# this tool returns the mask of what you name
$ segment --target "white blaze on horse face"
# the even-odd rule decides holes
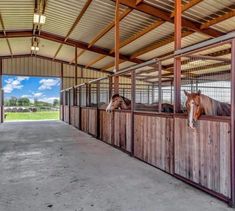
[[[195,128],[193,124],[193,120],[194,108],[194,104],[192,99],[189,103],[190,108],[189,115],[189,127],[193,129]]]
[[[111,112],[112,110],[112,99],[111,99],[109,104],[106,109],[106,112]]]

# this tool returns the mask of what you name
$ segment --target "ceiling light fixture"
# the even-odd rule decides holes
[[[34,13],[33,22],[34,24],[38,24],[42,25],[45,24],[46,20],[46,16],[45,15],[41,15],[37,13]]]

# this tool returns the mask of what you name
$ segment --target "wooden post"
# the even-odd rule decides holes
[[[181,59],[182,58],[178,57],[174,59],[174,84],[175,88],[174,92],[175,96],[175,101],[174,106],[175,104],[175,109],[174,109],[176,113],[181,111]],[[181,24],[181,0],[175,0],[175,15],[174,19],[175,29],[175,50],[177,50],[181,49],[181,27],[182,29]]]
[[[64,121],[64,108],[66,101],[65,96],[65,92],[61,92],[61,100],[60,98],[61,102],[61,107],[60,112],[61,120]],[[61,63],[60,76],[61,79],[60,84],[61,82],[60,87],[60,91],[63,90],[64,79],[63,72],[63,63]]]
[[[60,86],[62,91],[64,88],[64,76],[63,63],[61,63],[61,71],[60,75],[61,81],[61,85]]]
[[[155,98],[154,100],[154,95],[155,91],[154,93],[155,85],[153,83],[152,88],[151,93],[152,91],[151,95],[152,94],[151,98],[152,96],[152,102],[150,103],[154,103]]]
[[[3,71],[2,58],[0,58],[0,123],[3,123],[4,121],[4,93],[2,85],[2,77]]]
[[[232,61],[231,68],[231,163],[231,199],[229,203],[229,204],[231,207],[235,207],[235,39],[232,40],[231,53],[231,63]]]
[[[112,96],[112,91],[113,87],[112,82],[112,77],[111,76],[107,79],[109,79],[109,102],[111,100]]]
[[[158,108],[158,112],[161,112],[162,111],[161,107],[162,109],[162,70],[161,63],[159,60],[156,65],[158,72],[158,106],[159,104]]]
[[[131,73],[131,155],[134,156],[134,115],[135,105],[135,101],[136,85],[136,73],[137,72],[133,71]]]
[[[115,72],[118,72],[119,70],[119,61],[120,63],[119,56],[120,40],[119,23],[119,5],[120,7],[119,2],[119,0],[116,1],[115,14]],[[116,76],[114,78],[114,94],[118,94],[119,92],[119,78],[120,77]]]
[[[78,61],[76,60],[78,60],[77,56],[78,58],[77,51],[77,46],[75,46],[75,71],[74,78],[75,76],[74,83],[75,86],[78,85],[77,73],[78,71]]]
[[[81,122],[82,120],[81,115],[82,111],[81,113],[81,108],[82,94],[82,88],[80,85],[78,88],[79,94],[78,92],[79,96],[79,103],[78,101],[79,109],[79,127],[78,127],[80,131],[82,129]]]

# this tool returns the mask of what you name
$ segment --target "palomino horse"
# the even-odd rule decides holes
[[[186,107],[188,114],[188,124],[190,128],[195,129],[195,124],[196,122],[202,114],[208,115],[223,116],[230,116],[231,110],[231,105],[227,103],[217,101],[205,95],[201,94],[201,93],[200,89],[197,93],[188,93],[188,92],[184,90],[184,92],[187,98],[186,101]]]
[[[114,109],[129,110],[131,109],[131,100],[128,99],[124,97],[119,95],[120,94],[117,94],[113,95],[106,109],[107,112],[110,112],[114,110]],[[136,109],[143,109],[149,111],[158,111],[158,103],[154,103],[150,105],[140,104],[142,103],[136,103],[135,106]],[[162,112],[174,113],[173,112],[173,105],[165,103],[163,103],[161,107]]]

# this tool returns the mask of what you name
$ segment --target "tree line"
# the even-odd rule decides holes
[[[34,102],[30,102],[30,101],[27,97],[23,97],[19,98],[13,96],[13,97],[4,100],[4,106],[26,106],[24,107],[31,106],[40,107],[42,106],[53,107],[51,106],[55,107],[59,106],[59,101],[58,99],[54,99],[53,103],[43,102],[44,101],[39,101],[35,97]]]

